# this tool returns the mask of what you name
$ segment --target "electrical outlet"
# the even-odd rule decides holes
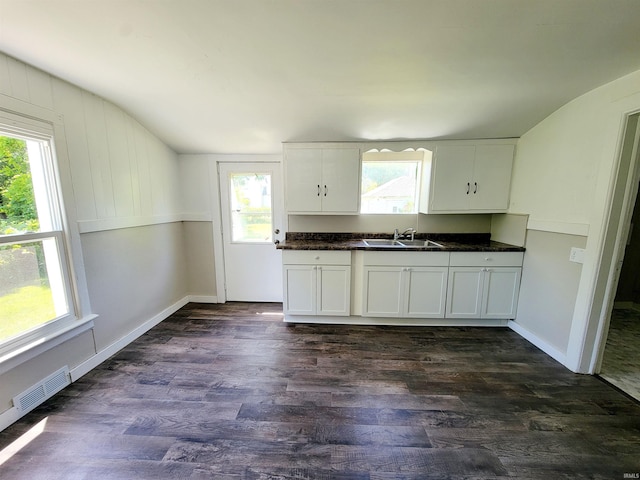
[[[571,262],[580,263],[580,264],[584,263],[584,259],[585,249],[576,247],[572,247],[570,253],[569,259]]]

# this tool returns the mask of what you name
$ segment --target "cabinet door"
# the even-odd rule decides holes
[[[408,267],[405,272],[405,284],[404,289],[405,295],[405,309],[404,316],[408,317],[429,318],[443,318],[445,314],[445,303],[447,287],[448,267]]]
[[[322,181],[321,188],[322,212],[351,213],[357,214],[359,210],[360,188],[360,158],[359,149],[355,148],[322,149]]]
[[[506,211],[508,207],[514,148],[513,145],[478,145],[476,149],[472,190],[470,209],[475,210],[500,211]]]
[[[322,150],[310,148],[295,148],[287,150],[286,155],[286,178],[285,185],[287,212],[317,212],[321,211],[322,201]]]
[[[447,290],[446,316],[452,318],[479,318],[481,315],[482,299],[482,285],[483,273],[482,268],[474,267],[449,267],[449,278]]]
[[[364,266],[363,291],[363,316],[384,317],[400,317],[403,311],[403,298],[401,289],[402,283],[402,267],[368,266]]]
[[[457,211],[469,209],[475,152],[475,146],[446,146],[437,148],[430,183],[430,211]]]
[[[317,315],[346,316],[350,315],[350,296],[351,274],[351,267],[347,266],[322,265],[317,267],[317,279],[318,285],[317,296]]]
[[[521,273],[521,268],[517,267],[501,267],[485,269],[484,276],[482,318],[501,319],[514,319],[516,313]]]
[[[316,267],[311,265],[283,265],[283,308],[285,314],[298,315],[313,315],[316,313],[317,283],[317,274]]]

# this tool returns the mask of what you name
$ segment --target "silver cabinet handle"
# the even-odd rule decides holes
[[[476,194],[477,192],[477,186],[478,186],[477,182],[474,182],[474,192],[472,193]]]
[[[467,182],[467,189],[466,194],[468,195],[470,192],[470,184],[471,183]]]
[[[324,195],[326,198],[327,194],[327,190],[328,192],[327,185],[324,185]]]
[[[317,188],[317,195],[319,198],[320,194],[320,186],[318,183]]]

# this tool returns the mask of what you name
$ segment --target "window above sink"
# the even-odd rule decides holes
[[[410,151],[401,151],[403,152],[374,151],[364,152],[362,158],[361,191],[360,214],[416,214],[418,210],[419,198],[419,182],[425,151]]]

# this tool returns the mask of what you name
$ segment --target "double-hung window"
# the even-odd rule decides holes
[[[57,166],[54,156],[54,130],[51,124],[17,116],[0,111],[0,357],[44,338],[72,323],[76,318],[76,309],[70,274],[64,216]]]

